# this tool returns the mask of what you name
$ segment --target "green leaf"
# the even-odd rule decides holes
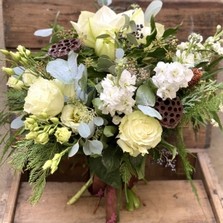
[[[153,106],[155,105],[155,101],[156,101],[155,95],[153,91],[151,89],[147,84],[142,84],[144,85],[141,85],[138,89],[136,93],[136,103],[142,105],[149,106]]]
[[[106,168],[108,172],[110,172],[114,171],[118,169],[120,165],[120,156],[121,158],[120,150],[119,150],[116,148],[113,147],[109,147],[107,148],[103,151],[102,162],[103,164]]]
[[[102,72],[103,71],[107,72],[112,65],[114,65],[114,62],[112,61],[107,57],[103,56],[104,57],[100,57],[98,60],[98,64],[97,62],[98,68],[97,66],[98,71]]]
[[[136,171],[137,172],[137,176],[139,180],[144,179],[145,175],[145,165],[147,157],[148,156],[138,156],[136,157],[130,157],[130,161],[132,165]]]
[[[89,160],[89,166],[92,173],[95,174],[103,181],[112,186],[116,188],[120,188],[122,185],[121,179],[119,171],[119,169],[114,170],[116,171],[109,172],[103,164],[102,162],[102,158],[101,157],[93,158],[91,157]]]
[[[127,33],[127,39],[130,43],[134,45],[138,45],[137,39],[136,38],[133,34],[129,33],[128,35]]]
[[[96,37],[99,38],[107,38],[111,36],[108,34],[102,34]]]
[[[117,132],[117,127],[115,126],[105,126],[104,131],[103,129],[103,134],[107,137],[111,137],[115,135]]]

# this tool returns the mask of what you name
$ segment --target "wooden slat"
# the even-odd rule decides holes
[[[2,223],[13,223],[14,221],[14,213],[16,209],[17,195],[18,197],[19,191],[20,181],[21,175],[19,174],[15,174],[11,182],[11,187],[9,191],[9,195],[7,200],[7,204],[5,210],[4,217],[2,221]]]
[[[42,38],[38,38],[33,36],[34,31],[41,28],[47,28],[53,23],[56,13],[60,11],[58,22],[68,28],[72,28],[69,22],[71,20],[76,21],[81,11],[83,10],[96,11],[95,1],[81,0],[56,0],[58,1],[52,0],[4,0],[4,16],[5,34],[6,47],[13,48],[20,44],[24,45],[31,48],[38,48],[46,44],[49,40]],[[223,24],[223,2],[220,0],[192,0],[179,1],[173,0],[165,0],[163,8],[161,12],[157,17],[157,21],[159,21],[167,26],[175,26],[182,22],[183,22],[179,37],[184,40],[188,34],[193,31],[199,32],[205,36],[212,35],[215,31],[216,25]],[[127,9],[133,1],[131,0],[113,0],[112,8],[119,12]],[[151,0],[139,0],[133,2],[137,3],[145,9]]]
[[[216,218],[217,222],[223,222],[223,197],[222,188],[221,188],[213,168],[209,157],[207,153],[208,152],[199,152],[197,153],[198,159],[199,165],[200,165],[203,176],[204,176],[203,181],[206,188],[207,193],[210,200],[211,205]]]
[[[171,223],[183,222],[198,223],[216,222],[215,221],[205,190],[201,181],[196,181],[194,182],[197,188],[200,200],[200,206],[191,188],[191,187],[188,181],[152,181],[145,185],[137,185],[137,192],[141,197],[146,206],[143,206],[139,209],[133,212],[128,212],[123,209],[120,215],[120,223],[151,223],[156,223],[160,222]],[[81,187],[80,183],[48,183],[45,191],[40,203],[35,206],[31,206],[27,201],[30,191],[30,186],[26,183],[22,183],[15,216],[14,223],[57,223],[61,222],[72,223],[86,223],[91,222],[104,223],[105,213],[103,201],[94,215],[93,212],[97,204],[98,198],[92,197],[87,194],[83,197],[73,206],[67,206],[66,203],[67,199],[76,191]]]

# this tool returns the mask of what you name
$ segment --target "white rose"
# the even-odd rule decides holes
[[[139,154],[143,155],[147,154],[149,149],[154,148],[161,140],[162,132],[162,128],[158,120],[155,119],[144,114],[140,111],[134,111],[134,112],[128,115],[124,116],[119,127],[119,132],[117,144],[119,145],[124,152],[128,152],[130,155],[135,157],[139,155]]]
[[[40,114],[45,113],[50,117],[52,117],[57,115],[61,112],[64,105],[64,97],[61,91],[57,86],[52,80],[48,80],[41,78],[31,85],[28,91],[28,93],[25,99],[24,110],[25,111],[32,114],[37,115],[42,115]]]

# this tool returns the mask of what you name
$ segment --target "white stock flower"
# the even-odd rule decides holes
[[[168,98],[172,99],[176,97],[176,93],[180,88],[184,88],[188,86],[188,82],[192,79],[193,75],[193,74],[192,70],[188,68],[184,65],[178,62],[168,63],[159,62],[155,68],[154,70],[156,73],[152,78],[153,83],[155,84],[158,89],[157,91],[157,95],[163,99],[165,99],[164,100]]]
[[[103,103],[101,107],[99,108],[101,109],[103,114],[111,114],[111,116],[114,116],[116,112],[119,114],[128,114],[132,112],[132,107],[134,106],[135,102],[133,98],[132,99],[135,90],[136,88],[134,85],[136,81],[136,77],[131,75],[127,70],[124,70],[121,75],[119,81],[117,80],[118,78],[113,76],[109,73],[107,76],[101,83],[103,90],[103,91],[100,95],[100,99],[101,99]]]

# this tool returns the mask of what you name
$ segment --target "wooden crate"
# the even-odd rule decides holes
[[[174,223],[182,222],[189,223],[218,223],[223,222],[223,195],[211,165],[207,152],[200,149],[198,150],[191,150],[195,158],[195,170],[193,182],[197,190],[199,202],[196,197],[189,182],[184,179],[162,179],[162,176],[158,176],[152,180],[148,180],[147,184],[140,182],[136,185],[136,189],[145,205],[133,212],[129,212],[122,208],[120,215],[120,223],[159,223],[157,222]],[[58,223],[62,222],[71,223],[83,223],[94,222],[101,223],[105,221],[105,213],[103,199],[95,214],[94,211],[98,202],[98,198],[85,193],[75,205],[70,206],[66,205],[67,200],[80,188],[83,183],[79,182],[48,182],[42,198],[36,206],[29,205],[28,199],[31,193],[31,188],[28,183],[20,180],[20,176],[16,175],[13,181],[3,222],[8,223]]]
[[[147,185],[138,184],[137,189],[147,206],[143,207],[135,212],[131,213],[122,210],[121,215],[121,223],[130,222],[144,223],[157,222],[173,223],[176,222],[195,223],[208,222],[223,222],[222,203],[223,198],[222,193],[209,160],[207,152],[202,149],[194,150],[195,158],[193,160],[196,171],[194,175],[194,182],[197,188],[200,199],[200,205],[197,201],[188,182],[185,180],[180,167],[177,168],[177,172],[175,173],[161,167],[153,165],[149,167],[151,180]],[[104,222],[105,212],[102,204],[95,215],[92,214],[98,200],[86,194],[75,206],[66,206],[67,199],[79,188],[81,183],[73,182],[58,182],[56,177],[53,182],[48,182],[45,192],[40,202],[37,206],[33,207],[27,201],[31,189],[25,180],[21,181],[21,176],[16,175],[12,179],[11,187],[5,189],[9,196],[7,200],[0,204],[0,220],[4,223],[49,223],[70,222],[78,223],[95,222],[97,223]],[[71,28],[69,21],[75,21],[78,17],[81,10],[96,10],[94,0],[12,0],[0,0],[0,14],[3,13],[0,18],[0,28],[4,42],[0,40],[1,48],[5,47],[13,50],[20,44],[32,49],[38,49],[43,46],[48,42],[48,38],[40,38],[32,36],[34,31],[41,28],[48,28],[53,22],[57,12],[60,11],[58,22],[67,28]],[[185,40],[187,35],[193,31],[199,32],[205,37],[214,34],[216,24],[223,24],[223,4],[222,0],[165,0],[162,12],[157,16],[157,20],[164,24],[167,27],[174,26],[184,22],[179,33],[179,39]],[[207,148],[210,144],[210,135],[211,127],[202,128],[196,136],[194,134],[188,126],[184,133],[186,143],[188,148]],[[113,9],[120,11],[127,9],[131,3],[137,3],[144,8],[149,4],[150,0],[113,0]]]

